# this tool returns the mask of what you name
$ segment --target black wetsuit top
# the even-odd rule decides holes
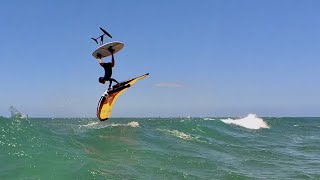
[[[104,68],[105,72],[104,78],[105,80],[109,80],[111,78],[112,74],[112,63],[110,62],[106,63],[100,63],[100,65]]]

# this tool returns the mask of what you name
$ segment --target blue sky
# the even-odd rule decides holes
[[[8,107],[13,105],[23,112],[35,117],[74,117],[85,116],[94,117],[97,103],[106,86],[98,83],[98,78],[104,74],[103,70],[91,55],[97,46],[90,38],[100,35],[100,25],[113,35],[112,41],[122,41],[125,45],[124,49],[116,54],[116,66],[114,70],[113,77],[121,81],[149,72],[151,76],[139,82],[119,97],[112,112],[112,117],[169,116],[244,116],[252,112],[260,116],[320,116],[320,56],[319,52],[320,42],[320,1],[271,0],[265,1],[236,0],[222,1],[213,0],[195,1],[188,0],[160,1],[139,0],[135,1],[42,1],[38,0],[2,2],[0,9],[0,62],[0,115],[9,115]]]

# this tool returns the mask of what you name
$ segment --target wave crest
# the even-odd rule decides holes
[[[133,122],[123,123],[111,123],[111,124],[103,122],[90,122],[87,124],[83,125],[79,125],[79,129],[102,129],[108,127],[118,127],[129,126],[135,128],[139,127],[139,123],[135,121],[131,121]]]
[[[227,124],[232,124],[240,126],[245,128],[252,129],[269,128],[270,128],[265,121],[261,118],[257,117],[257,115],[255,114],[249,114],[248,116],[243,118],[237,119],[232,119],[230,118],[226,119],[222,119],[221,121]]]
[[[173,136],[177,137],[181,139],[188,140],[193,140],[194,138],[190,135],[180,131],[176,130],[160,129],[155,129],[162,132],[163,132],[167,134],[169,134]]]

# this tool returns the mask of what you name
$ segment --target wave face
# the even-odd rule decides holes
[[[6,118],[0,117],[0,179],[320,179],[320,152],[320,118],[266,118],[251,114],[246,117],[236,118],[220,118],[216,117],[192,118],[113,118],[105,122],[101,122],[96,118],[76,119],[36,119]]]

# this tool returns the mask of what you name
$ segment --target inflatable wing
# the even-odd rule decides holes
[[[97,108],[97,116],[101,122],[109,119],[111,112],[113,106],[118,97],[131,86],[139,80],[140,80],[144,78],[150,74],[148,73],[138,77],[119,83],[119,85],[114,85],[112,89],[103,94],[99,101]]]

